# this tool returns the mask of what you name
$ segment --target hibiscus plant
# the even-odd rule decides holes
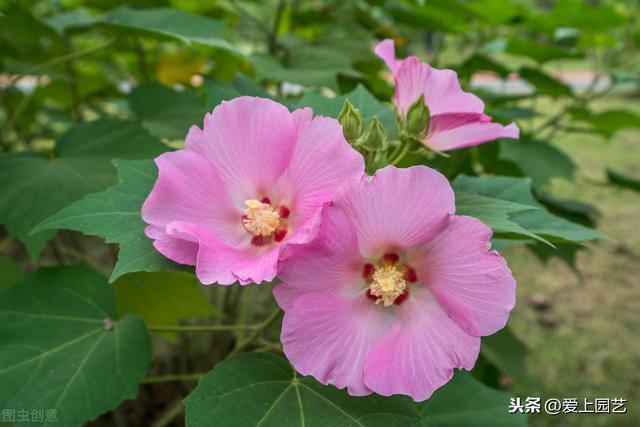
[[[502,254],[524,245],[534,257],[559,257],[569,263],[585,243],[608,237],[597,230],[591,205],[552,196],[548,187],[552,179],[572,179],[575,166],[569,155],[551,142],[558,133],[581,131],[610,136],[624,127],[640,127],[640,117],[629,111],[592,111],[592,101],[624,85],[637,84],[637,58],[622,53],[638,47],[637,13],[624,1],[310,1],[29,1],[0,1],[0,374],[0,421],[77,426],[96,420],[94,425],[283,426],[525,426],[527,415],[508,410],[513,387],[527,391],[526,346],[506,326],[516,303],[516,279]],[[552,73],[547,64],[579,60],[592,67],[590,82],[581,86]],[[612,183],[638,189],[638,180],[610,170]]]

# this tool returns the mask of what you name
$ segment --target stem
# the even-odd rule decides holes
[[[278,307],[262,322],[258,326],[251,335],[244,340],[238,342],[235,347],[228,356],[233,356],[244,349],[255,340],[261,332],[265,329],[274,321],[278,318],[281,312],[280,308]]]
[[[162,416],[151,425],[151,427],[164,427],[171,424],[174,420],[176,418],[183,412],[184,408],[182,401],[179,399],[171,405],[162,415]]]
[[[196,381],[206,374],[204,373],[191,373],[189,374],[176,374],[157,376],[151,376],[144,378],[140,381],[140,384],[153,384],[167,382],[190,381]]]
[[[389,159],[389,164],[396,165],[407,155],[410,150],[411,145],[408,141],[404,141],[403,144],[402,150],[400,152],[395,158]]]
[[[72,108],[75,118],[78,122],[82,121],[82,115],[80,107],[80,96],[79,92],[76,68],[72,58],[68,58],[65,62],[65,66],[69,81],[69,90],[72,103]],[[67,38],[63,38],[63,42],[66,50],[71,51],[72,49],[71,41]]]
[[[220,325],[216,324],[217,325],[174,326],[166,326],[150,325],[146,328],[152,332],[208,332],[225,331],[248,330],[255,330],[261,327],[261,324],[251,325],[228,325],[224,324]]]
[[[275,16],[272,28],[269,34],[268,50],[270,54],[274,55],[277,51],[278,47],[277,42],[277,37],[278,31],[282,17],[286,4],[286,0],[279,0],[277,7]]]

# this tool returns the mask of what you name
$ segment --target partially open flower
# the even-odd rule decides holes
[[[364,160],[344,139],[342,129],[336,120],[323,117],[313,117],[310,109],[295,110],[292,114],[283,106],[271,100],[252,97],[240,97],[220,105],[204,117],[204,128],[192,127],[187,136],[184,149],[163,154],[156,159],[159,171],[158,179],[142,208],[143,219],[149,224],[145,234],[153,239],[155,248],[165,256],[179,263],[196,266],[196,273],[201,282],[225,284],[269,281],[275,277],[281,252],[287,244],[305,242],[313,238],[317,230],[322,206],[331,200],[337,188],[364,175]]]
[[[447,151],[476,145],[500,138],[519,138],[519,128],[513,123],[506,126],[491,122],[491,117],[484,114],[484,103],[476,95],[462,91],[454,70],[432,68],[414,56],[403,59],[396,59],[393,39],[388,39],[379,43],[374,50],[379,57],[384,60],[394,76],[395,90],[393,101],[397,113],[404,122],[411,106],[422,96],[430,114],[427,127],[417,135],[424,145],[436,151]]]
[[[390,166],[344,189],[324,211],[318,238],[307,244],[290,246],[282,263],[280,277],[284,282],[273,289],[276,300],[285,311],[281,338],[286,356],[302,375],[311,375],[324,384],[331,383],[353,395],[366,395],[374,392],[382,395],[407,394],[417,401],[426,399],[453,376],[453,368],[472,369],[480,349],[480,336],[489,335],[504,327],[515,300],[515,282],[504,260],[498,253],[488,251],[491,229],[475,218],[454,215],[454,194],[446,178],[434,170],[421,166],[401,170]]]

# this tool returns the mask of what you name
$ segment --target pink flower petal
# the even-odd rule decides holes
[[[503,328],[515,303],[516,283],[504,259],[496,252],[488,252],[492,230],[476,218],[456,215],[450,225],[433,240],[410,252],[410,259],[423,281],[447,312],[466,333],[476,336],[489,335]]]
[[[193,125],[188,134],[185,144],[187,150],[199,153],[210,161],[222,179],[229,194],[236,205],[241,207],[245,200],[255,198],[272,186],[288,165],[296,139],[294,122],[290,112],[283,105],[268,99],[252,97],[241,97],[230,101],[224,101],[204,118],[204,131]]]
[[[366,256],[376,256],[392,248],[407,248],[420,244],[433,238],[448,225],[451,215],[455,213],[454,193],[446,178],[434,169],[418,166],[402,169],[389,166],[375,172],[375,176],[366,178],[340,192],[336,197],[334,205],[344,211],[356,229],[361,253]]]
[[[395,75],[399,68],[402,61],[396,58],[395,51],[395,45],[393,39],[385,39],[377,44],[374,48],[374,53],[383,60],[392,73]]]
[[[483,114],[467,113],[448,113],[431,117],[430,128],[428,136],[424,143],[429,147],[437,151],[445,151],[477,145],[482,143],[500,138],[508,138],[517,139],[519,136],[519,129],[516,124],[512,123],[506,126],[496,123],[492,123],[490,117]]]
[[[167,225],[167,234],[175,238],[193,242],[198,244],[198,250],[196,266],[196,275],[203,284],[217,283],[223,285],[229,285],[238,281],[242,284],[255,283],[273,280],[277,273],[277,263],[280,253],[280,247],[277,246],[266,251],[252,248],[241,250],[230,247],[218,240],[216,236],[209,231],[198,226],[187,222],[176,221]]]
[[[479,353],[480,339],[466,334],[447,314],[432,295],[426,290],[412,292],[397,312],[399,317],[394,322],[394,327],[382,338],[369,355],[364,366],[364,384],[376,393],[386,396],[394,394],[403,394],[411,396],[416,402],[428,399],[436,389],[447,383],[453,375],[453,368],[472,369]]]
[[[147,231],[147,236],[157,240],[156,248],[167,257],[180,263],[193,264],[193,245],[178,244],[160,233],[170,221],[185,221],[208,229],[230,244],[240,244],[248,239],[240,221],[242,212],[234,207],[228,196],[221,180],[209,162],[197,153],[183,150],[161,154],[156,160],[159,172],[158,177],[150,194],[143,204],[141,212],[143,220],[154,227]]]
[[[363,368],[366,357],[387,329],[391,320],[390,313],[373,304],[366,297],[346,297],[336,294],[318,292],[301,295],[286,312],[283,321],[281,339],[285,355],[297,371],[304,375],[311,375],[323,384],[332,384],[339,388],[347,387],[350,394],[357,396],[370,394],[371,390],[363,383]]]
[[[284,258],[281,262],[279,278],[284,282],[274,288],[273,293],[279,305],[285,310],[291,307],[296,297],[307,293],[319,291],[330,292],[348,292],[353,285],[353,292],[357,292],[358,285],[361,291],[364,287],[362,276],[362,264],[355,231],[351,223],[340,210],[333,207],[328,207],[323,210],[321,225],[316,239],[306,245],[288,245]]]
[[[482,113],[484,109],[484,104],[480,98],[473,94],[465,92],[461,89],[456,72],[446,69],[442,70],[433,68],[422,62],[416,57],[412,56],[403,60],[395,75],[395,92],[393,98],[394,103],[400,115],[405,116],[409,108],[422,94],[432,116],[447,113]]]
[[[167,234],[164,228],[157,227],[153,225],[150,225],[145,228],[145,235],[151,239],[153,239],[153,245],[161,254],[175,262],[182,264],[195,266],[197,262],[197,257],[198,247],[197,243],[172,237]]]

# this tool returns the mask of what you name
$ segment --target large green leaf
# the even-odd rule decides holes
[[[179,92],[157,83],[147,83],[137,86],[129,95],[129,103],[132,109],[140,119],[145,127],[154,135],[162,138],[175,139],[184,139],[191,125],[201,124],[206,111],[204,100],[197,93],[187,90]]]
[[[156,156],[168,148],[151,135],[138,123],[111,120],[103,120],[75,126],[60,137],[52,153],[48,156],[33,152],[0,155],[0,223],[5,225],[11,234],[24,242],[32,258],[36,258],[43,246],[55,233],[51,230],[30,235],[31,231],[36,224],[89,193],[102,190],[116,181],[116,172],[110,160],[114,158],[135,159]]]
[[[149,337],[142,321],[136,316],[128,315],[116,321],[115,294],[102,275],[83,267],[60,267],[40,270],[26,280],[0,295],[0,392],[0,408],[57,408],[57,426],[80,426],[118,405],[121,401],[136,397],[139,382],[145,375],[152,358]],[[42,425],[34,421],[33,425]]]
[[[468,192],[539,208],[534,210],[523,211],[510,214],[509,219],[529,231],[553,243],[580,242],[605,237],[602,233],[556,216],[550,213],[539,203],[533,197],[531,190],[531,180],[527,178],[503,177],[471,177],[462,175],[453,180],[453,186],[456,192]]]
[[[565,179],[569,181],[573,179],[573,175],[576,167],[572,160],[563,152],[554,146],[543,141],[535,140],[531,141],[500,140],[500,159],[507,160],[515,163],[524,174],[531,178],[533,187],[538,190],[542,189],[551,179],[556,177]]]
[[[222,37],[224,22],[170,8],[131,9],[127,7],[123,7],[102,15],[101,23],[108,26],[130,33],[139,33],[150,36],[178,40],[188,45],[195,43],[232,50],[236,50]]]
[[[278,426],[332,427],[337,426],[454,426],[458,427],[485,426],[526,426],[524,417],[507,413],[509,397],[503,393],[490,389],[474,380],[470,375],[459,371],[451,382],[436,392],[429,401],[418,404],[403,396],[385,397],[374,395],[366,397],[350,397],[345,390],[339,390],[332,386],[323,386],[310,377],[299,377],[285,359],[266,353],[244,353],[219,363],[211,372],[201,379],[197,387],[185,400],[187,426]]]
[[[493,229],[494,237],[498,238],[505,233],[508,237],[519,236],[524,239],[533,239],[546,241],[534,233],[525,229],[515,222],[510,219],[510,215],[515,213],[538,208],[530,205],[525,205],[504,200],[461,191],[456,193],[456,213],[459,215],[468,215],[479,219]]]
[[[192,274],[166,272],[146,273],[142,272],[127,274],[119,278],[114,284],[117,296],[118,312],[121,316],[130,313],[139,314],[147,325],[166,326],[176,326],[179,321],[196,317],[220,315],[217,309],[206,299],[196,278]],[[176,338],[176,333],[161,333],[172,339]]]
[[[70,229],[102,237],[109,243],[119,243],[118,261],[110,278],[111,283],[125,273],[144,271],[151,272],[155,271],[184,270],[185,266],[180,266],[167,259],[155,250],[150,239],[144,235],[145,224],[141,217],[141,206],[151,190],[157,175],[157,168],[152,160],[141,160],[137,161],[115,161],[119,179],[119,183],[102,192],[89,195],[45,220],[37,226],[36,230]]]

